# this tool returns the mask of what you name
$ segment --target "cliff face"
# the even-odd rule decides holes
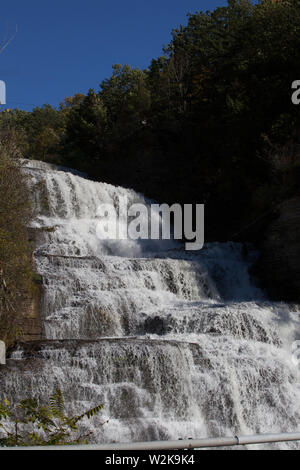
[[[36,341],[44,339],[44,332],[42,316],[43,288],[42,279],[35,279],[33,288],[31,294],[25,297],[23,303],[23,310],[19,322],[22,333],[22,341]],[[30,228],[28,229],[29,241],[33,249],[35,249],[40,245],[43,240],[43,233]],[[35,260],[33,256],[33,268],[35,268]]]
[[[10,298],[11,292],[9,287],[6,282],[5,278],[0,276],[0,296],[1,306],[9,306],[1,318],[0,329],[0,340],[4,341],[7,347],[12,346],[15,342],[20,340],[25,341],[35,341],[44,339],[42,315],[42,298],[43,292],[42,279],[35,271],[35,261],[32,254],[32,267],[31,265],[33,279],[27,289],[22,291],[19,295],[18,301],[16,305],[11,303]],[[29,240],[34,248],[33,238],[29,236]]]
[[[278,206],[274,217],[265,230],[262,243],[260,244],[261,256],[257,266],[257,273],[263,286],[271,297],[276,300],[282,300],[294,302],[300,302],[300,197],[287,200]]]
[[[42,285],[33,282],[32,290],[24,295],[18,306],[18,309],[12,313],[14,317],[12,323],[2,325],[0,328],[0,339],[4,340],[7,346],[11,346],[16,341],[21,339],[23,341],[34,341],[44,339],[41,308],[42,294]]]
[[[28,299],[24,300],[23,314],[19,321],[19,325],[21,329],[22,333],[22,341],[35,341],[43,339],[43,328],[41,314],[41,300],[42,288],[41,286],[37,286],[34,293]]]

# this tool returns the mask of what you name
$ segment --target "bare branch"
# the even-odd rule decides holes
[[[0,43],[0,55],[8,46],[15,38],[18,32],[18,27],[16,24],[16,29],[14,34],[8,39],[7,40],[5,36],[5,39],[1,42]]]

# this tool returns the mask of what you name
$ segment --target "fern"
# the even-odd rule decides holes
[[[77,435],[74,440],[71,435],[80,431],[77,423],[85,417],[90,419],[99,413],[103,408],[102,404],[88,410],[78,416],[70,417],[66,414],[64,398],[60,389],[56,388],[50,397],[48,405],[41,406],[36,398],[29,398],[22,401],[18,404],[14,406],[5,398],[0,405],[0,446],[21,446],[36,445],[34,446],[80,444],[87,443],[87,439],[91,436],[91,432],[84,435]],[[14,429],[13,433],[10,429]]]
[[[49,401],[53,416],[61,419],[64,417],[65,409],[64,399],[62,393],[60,389],[55,389],[54,393],[51,395]]]
[[[85,417],[86,417],[89,419],[96,415],[97,414],[103,409],[103,405],[101,404],[96,407],[88,410],[84,413],[81,415],[74,418],[74,424],[75,424],[81,420]]]

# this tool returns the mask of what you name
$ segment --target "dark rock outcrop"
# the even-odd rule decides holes
[[[300,197],[296,197],[285,201],[276,208],[273,219],[266,227],[259,246],[261,252],[261,256],[256,266],[255,273],[258,277],[262,285],[266,290],[269,296],[276,300],[295,302],[300,302]]]

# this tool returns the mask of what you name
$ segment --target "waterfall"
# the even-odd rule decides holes
[[[79,414],[88,408],[103,402],[104,408],[102,415],[84,423],[93,433],[92,443],[213,437],[225,435],[300,431],[300,371],[292,359],[291,343],[300,338],[299,311],[286,304],[269,302],[249,277],[249,266],[256,256],[250,247],[232,243],[211,243],[198,253],[185,252],[177,241],[118,241],[99,240],[96,233],[98,205],[109,202],[120,212],[119,202],[125,195],[130,203],[151,204],[144,196],[131,190],[91,181],[77,172],[34,161],[26,161],[24,169],[28,176],[35,212],[29,229],[35,233],[36,245],[34,254],[36,269],[43,279],[42,315],[44,328],[44,341],[21,343],[12,350],[5,366],[0,366],[0,394],[15,401],[34,395],[46,399],[56,385],[62,390],[69,412]],[[272,445],[279,448],[299,448],[298,443]]]

